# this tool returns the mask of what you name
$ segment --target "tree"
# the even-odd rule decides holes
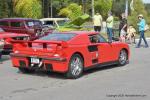
[[[121,14],[125,12],[125,1],[127,0],[113,0],[112,11],[114,15],[119,17]]]
[[[40,18],[42,14],[41,10],[42,12],[41,8],[42,10],[41,1],[39,0],[14,0],[14,10],[17,15],[17,16],[21,17],[32,18]]]
[[[59,15],[60,15],[70,18],[70,20],[73,20],[77,18],[77,17],[82,15],[83,14],[82,9],[82,7],[75,3],[74,3],[70,4],[70,5],[66,7],[61,9],[59,13]]]
[[[145,9],[145,7],[142,0],[134,0],[134,5],[133,3],[134,9],[134,11],[131,11],[131,14],[128,18],[128,22],[129,24],[133,24],[135,28],[136,26],[137,28],[138,19],[139,18],[137,18],[139,14],[143,14],[143,15],[147,22],[148,23],[150,23],[150,22],[148,22],[149,20],[148,19],[148,15]]]
[[[145,8],[149,16],[150,16],[150,4],[145,4]]]
[[[8,7],[7,0],[0,0],[0,18],[8,17]]]
[[[106,19],[108,12],[111,11],[112,5],[112,0],[96,0],[95,3],[95,10],[96,12],[100,12],[100,13],[104,18],[105,19]]]

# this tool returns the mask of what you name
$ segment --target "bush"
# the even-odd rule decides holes
[[[75,3],[71,3],[70,5],[60,10],[59,15],[61,15],[67,17],[71,20],[73,20],[77,18],[77,17],[82,15],[83,14],[82,11],[82,7]]]

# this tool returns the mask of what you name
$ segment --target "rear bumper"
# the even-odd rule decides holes
[[[68,59],[61,57],[52,57],[50,58],[46,56],[33,56],[21,54],[17,54],[11,53],[10,56],[13,57],[27,57],[34,58],[32,57],[36,58],[40,58],[44,60],[48,60],[55,61],[64,62]]]
[[[14,67],[20,67],[33,68],[42,69],[48,71],[54,71],[63,73],[67,71],[68,69],[68,62],[66,58],[60,57],[59,58],[57,57],[58,58],[54,57],[40,56],[32,56],[28,55],[20,54],[11,53],[10,55],[11,57],[12,63]],[[40,59],[40,63],[36,64],[31,63],[31,58],[38,58]]]

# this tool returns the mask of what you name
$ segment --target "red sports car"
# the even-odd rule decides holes
[[[65,73],[68,78],[79,78],[82,74],[84,70],[89,69],[95,67],[100,67],[113,64],[118,64],[122,66],[126,64],[128,64],[127,63],[129,59],[129,53],[130,55],[129,47],[126,43],[122,43],[118,41],[110,43],[111,42],[107,42],[105,38],[99,34],[95,32],[89,32],[84,31],[80,32],[69,32],[53,33],[39,39],[40,40],[32,41],[12,41],[14,47],[13,49],[13,53],[11,53],[11,58],[13,66],[19,68],[20,71],[25,72],[31,72],[35,70],[36,69],[42,69],[47,71],[51,71]]]

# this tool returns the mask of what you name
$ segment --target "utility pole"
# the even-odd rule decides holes
[[[91,4],[92,8],[92,18],[93,18],[95,13],[94,4],[94,0],[92,0],[92,4],[91,2],[92,6]]]
[[[125,9],[125,14],[127,19],[128,15],[128,0],[126,0],[125,4],[126,3]]]

